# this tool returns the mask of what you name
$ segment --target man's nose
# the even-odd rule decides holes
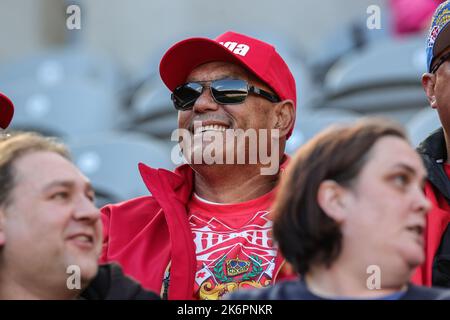
[[[94,223],[99,219],[101,214],[100,211],[94,204],[91,200],[86,197],[82,197],[77,203],[76,207],[75,208],[75,218],[78,220],[85,220]]]
[[[219,106],[214,100],[211,94],[211,91],[209,87],[204,87],[201,95],[198,97],[193,106],[193,111],[197,113],[204,113],[210,111],[216,111],[219,107]]]

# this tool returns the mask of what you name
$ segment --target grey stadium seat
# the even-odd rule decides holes
[[[141,162],[156,168],[164,168],[172,170],[175,166],[171,159],[171,154],[172,146],[139,134],[114,132],[90,136],[69,140],[68,144],[72,153],[74,161],[83,173],[90,179],[98,196],[97,205],[101,206],[107,203],[116,202],[139,196],[148,195],[149,193],[143,182],[138,170],[138,163]]]
[[[435,130],[441,126],[441,124],[436,110],[428,106],[424,108],[420,111],[407,123],[406,128],[410,139],[413,146],[416,146]]]
[[[286,146],[286,153],[293,155],[297,149],[321,131],[331,125],[336,124],[346,124],[354,122],[361,117],[357,114],[349,111],[343,110],[328,109],[328,110],[307,111],[300,112],[297,117],[294,129],[292,136],[288,140]]]
[[[13,100],[16,107],[11,129],[30,130],[36,131],[46,134],[63,137],[76,136],[98,132],[108,131],[116,126],[120,115],[119,108],[119,99],[110,90],[99,84],[95,85],[79,81],[72,81],[49,86],[43,85],[29,80],[19,81],[2,86],[2,90]]]
[[[325,82],[325,88],[328,92],[333,93],[382,86],[393,83],[414,84],[420,83],[420,76],[426,71],[425,48],[425,40],[422,36],[406,38],[407,39],[386,39],[382,41],[373,42],[361,51],[355,51],[341,59],[334,65],[327,75]]]
[[[383,114],[404,123],[427,103],[420,81],[422,73],[426,71],[424,47],[425,43],[423,36],[415,36],[407,39],[390,39],[374,42],[362,50],[353,52],[340,60],[331,68],[326,77],[324,84],[325,100],[315,107],[322,108],[331,108],[346,109],[365,114]]]
[[[121,89],[124,83],[124,78],[121,71],[114,62],[105,57],[92,54],[74,47],[69,46],[60,48],[51,49],[29,56],[22,57],[4,64],[0,66],[0,87],[11,82],[19,81],[26,79],[42,85],[56,85],[67,81],[78,80],[90,83],[99,83],[113,90]]]
[[[129,109],[130,114],[124,128],[143,133],[159,138],[166,139],[170,139],[171,134],[177,127],[177,122],[178,112],[173,106],[170,96],[170,92],[158,78],[159,81],[156,80],[150,81],[143,87],[135,93],[132,103]]]

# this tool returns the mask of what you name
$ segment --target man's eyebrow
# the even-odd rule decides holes
[[[215,79],[210,79],[206,80],[207,82],[210,81],[218,80],[231,79],[246,79],[244,76],[238,73],[232,72],[233,73],[218,75],[220,76],[215,77]],[[201,81],[194,79],[190,79],[186,81],[189,82],[201,82]]]
[[[46,191],[50,189],[55,187],[59,187],[74,188],[75,186],[75,182],[71,180],[58,180],[50,183],[46,186],[45,186],[44,190]],[[89,192],[93,192],[94,190],[90,182],[86,182],[84,188],[88,190]]]
[[[74,182],[69,180],[58,180],[50,183],[45,186],[44,190],[47,190],[56,187],[66,187],[71,188],[74,186]]]

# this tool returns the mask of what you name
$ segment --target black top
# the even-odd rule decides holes
[[[156,293],[143,289],[136,281],[124,275],[120,267],[116,264],[105,264],[100,266],[96,276],[85,290],[80,294],[80,299],[87,300],[159,300],[160,298]]]
[[[417,150],[421,156],[428,173],[428,181],[432,184],[435,194],[440,194],[445,197],[448,203],[450,204],[450,182],[445,172],[443,165],[447,158],[445,136],[442,128],[439,128],[432,133],[422,142],[420,144]],[[450,227],[447,226],[442,236],[439,248],[438,249],[433,260],[432,271],[432,285],[442,287],[450,287]]]
[[[241,290],[234,292],[225,298],[229,300],[331,300],[316,295],[308,289],[304,281],[300,280],[295,280],[293,281],[284,281],[272,286],[261,289]],[[406,291],[393,294],[383,297],[373,298],[373,300],[450,300],[450,290],[424,287],[409,284]],[[341,298],[344,300],[351,300],[348,298]]]

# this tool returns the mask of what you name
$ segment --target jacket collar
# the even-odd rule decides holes
[[[443,163],[447,159],[445,138],[444,133],[442,128],[439,128],[429,135],[419,146],[417,150],[421,155],[428,173],[428,180],[434,187],[441,194],[450,202],[450,185],[449,180],[444,170]]]
[[[184,164],[176,168],[174,172],[166,169],[156,169],[148,166],[140,162],[138,166],[142,178],[149,192],[157,198],[159,192],[168,192],[172,191],[179,200],[184,203],[188,202],[191,196],[193,189],[194,171],[188,164]],[[286,154],[284,154],[280,167],[280,171],[284,171],[290,160],[290,157]],[[162,188],[161,185],[162,180],[169,184],[171,190],[167,190],[167,188]]]
[[[446,151],[446,145],[444,133],[443,128],[439,128],[433,132],[418,146],[417,150],[420,154],[427,155],[432,159],[436,161],[437,160],[446,160],[447,156]]]
[[[193,170],[187,163],[178,167],[173,171],[161,168],[159,169],[152,168],[140,162],[138,166],[142,178],[147,188],[157,199],[160,192],[173,192],[178,199],[182,202],[187,203],[191,195],[193,187]],[[169,188],[163,187],[161,186],[165,186],[168,184]],[[164,180],[165,184],[161,184]]]

